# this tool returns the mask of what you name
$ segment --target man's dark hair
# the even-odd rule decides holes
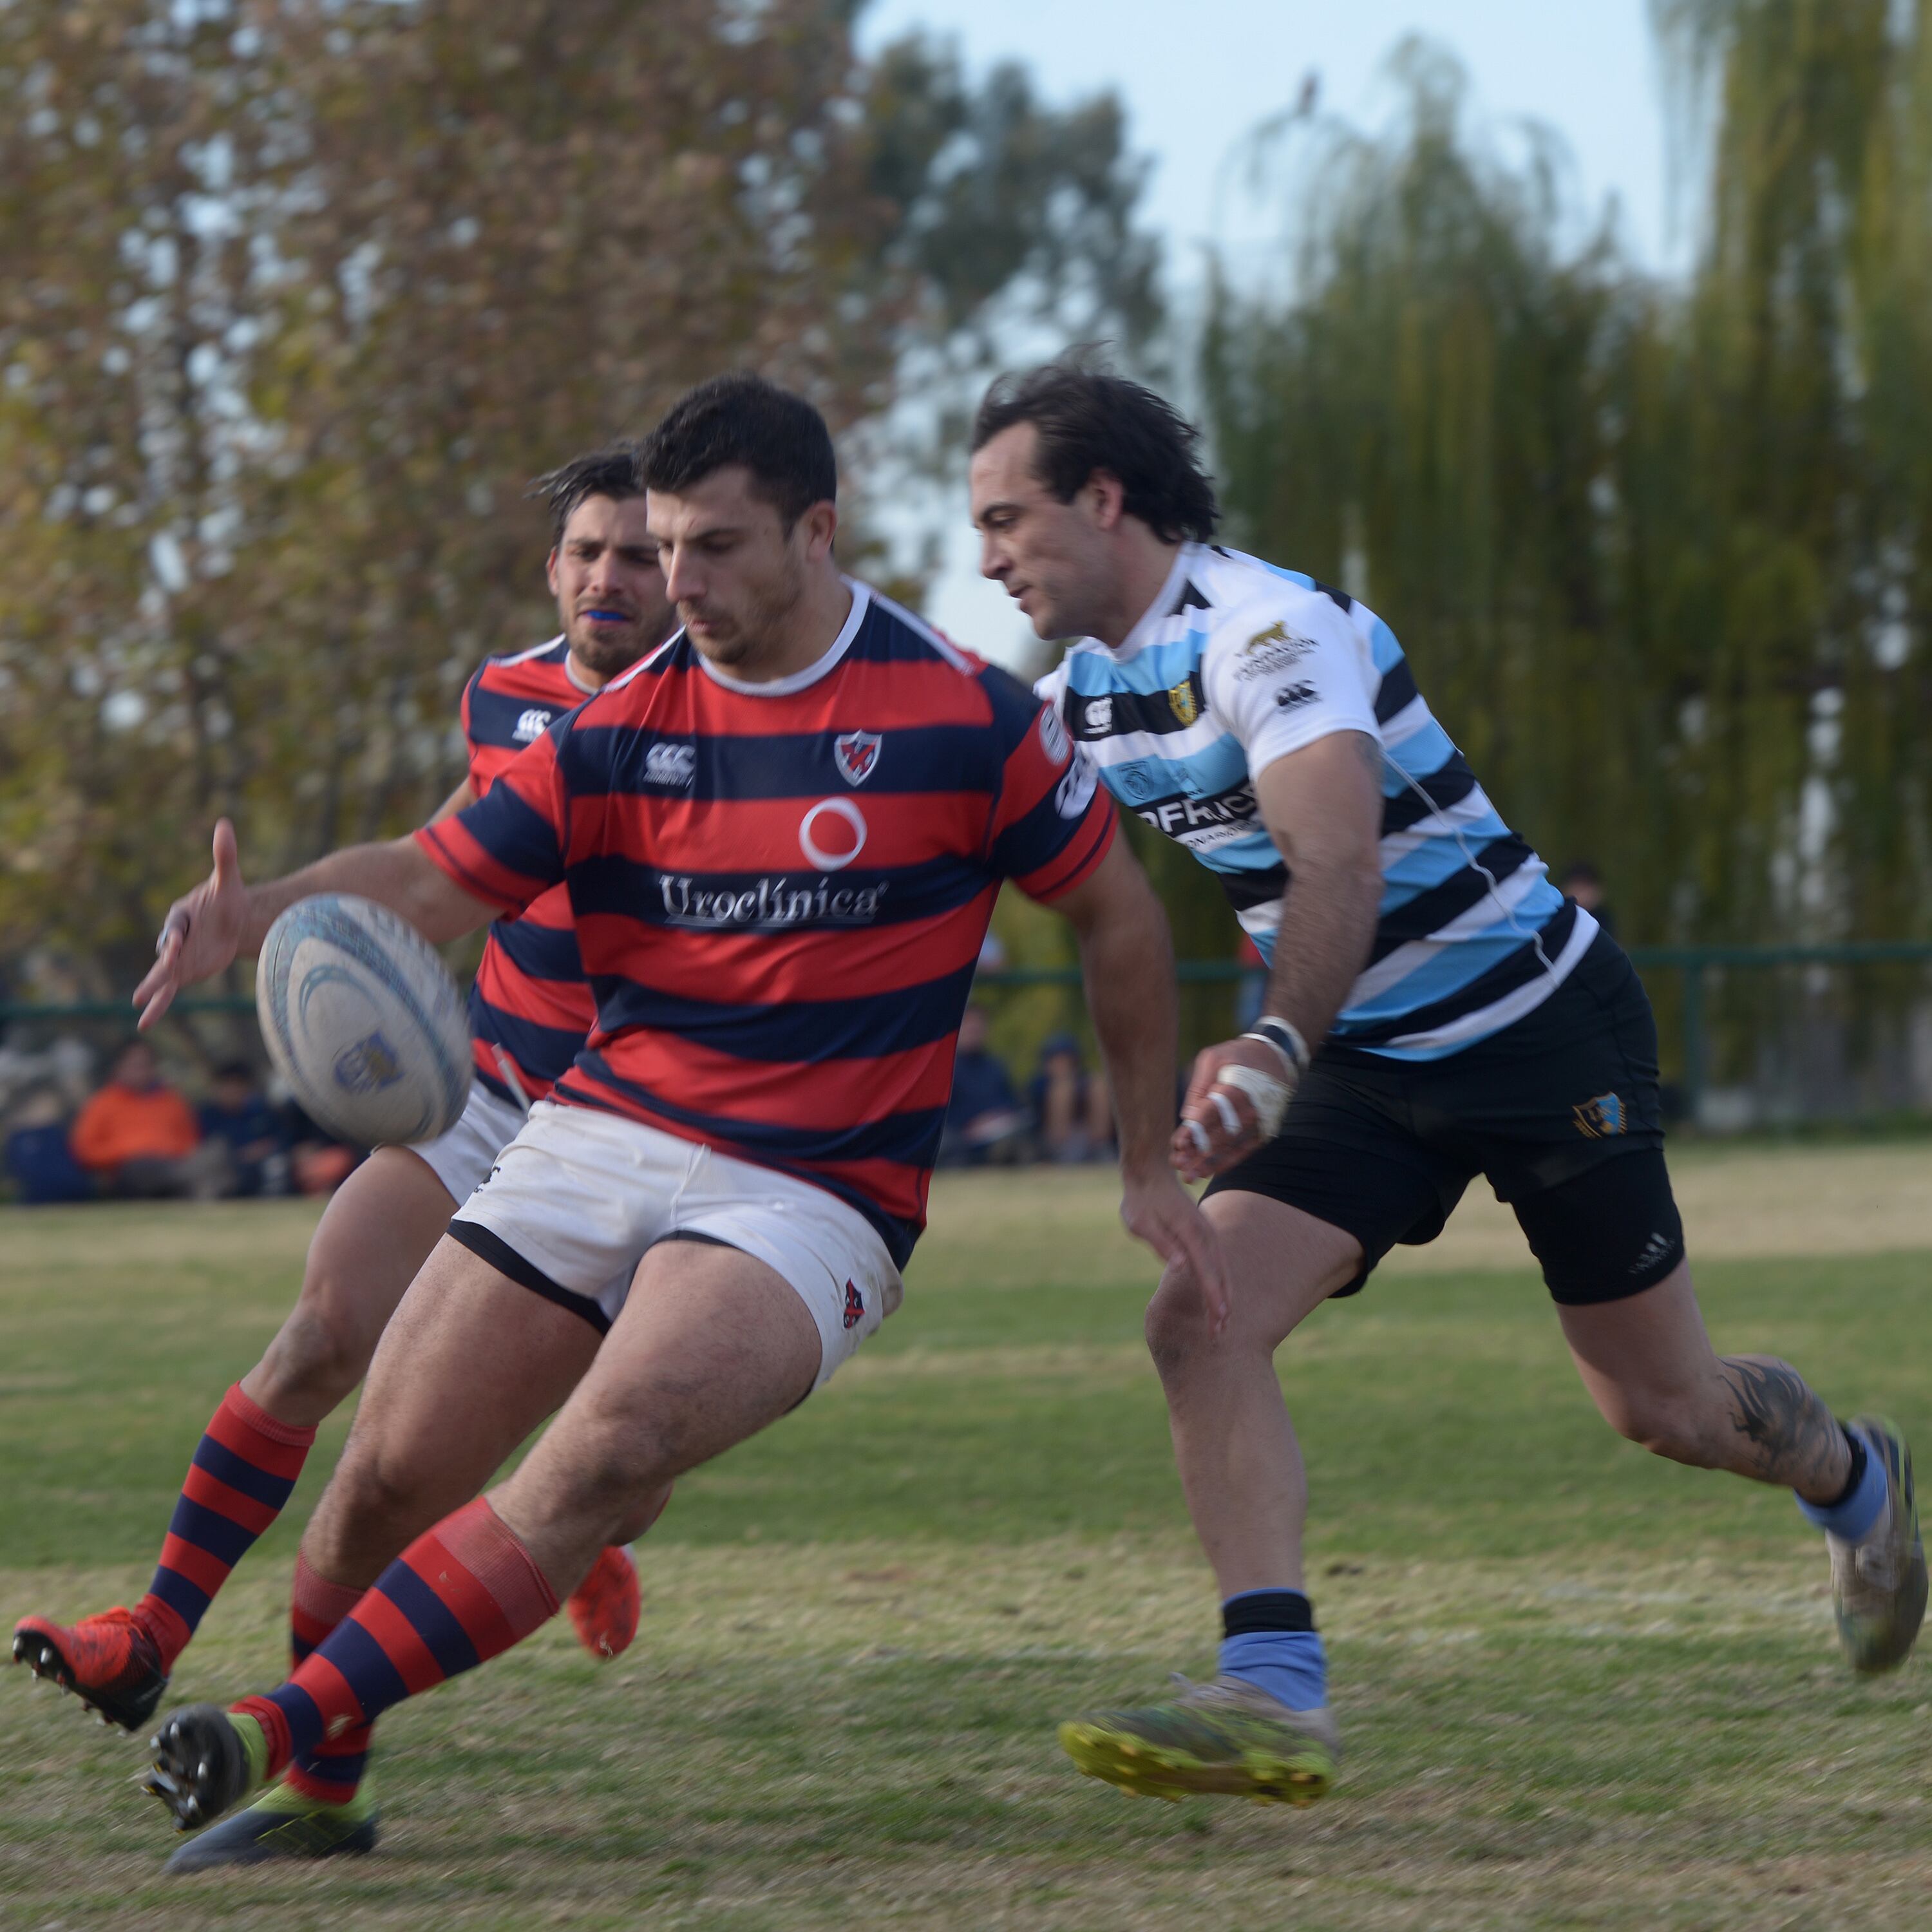
[[[788,531],[812,504],[836,499],[836,464],[830,433],[822,416],[808,401],[753,374],[734,373],[709,380],[681,397],[644,441],[642,469],[648,488],[674,494],[688,490],[722,467],[740,464],[750,472],[758,493],[775,507]]]
[[[1166,400],[1146,388],[1096,366],[1078,352],[1030,371],[1003,376],[990,387],[976,414],[970,443],[974,452],[1017,423],[1031,422],[1038,433],[1034,467],[1041,482],[1062,502],[1070,502],[1097,470],[1111,473],[1124,485],[1125,511],[1145,523],[1163,542],[1210,540],[1220,520],[1212,482],[1198,460],[1198,432]]]
[[[554,548],[560,542],[571,516],[582,502],[596,495],[621,501],[643,496],[645,488],[638,445],[627,441],[580,455],[557,469],[532,479],[526,495],[543,497],[551,510]]]

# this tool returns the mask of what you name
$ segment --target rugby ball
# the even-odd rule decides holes
[[[386,908],[360,896],[331,893],[304,898],[286,909],[271,926],[259,955],[255,992],[261,1030],[271,1058],[302,1107],[319,1125],[358,1145],[405,1144],[431,1140],[452,1127],[464,1109],[472,1078],[470,1039],[464,1003],[454,980],[434,950],[410,925]]]

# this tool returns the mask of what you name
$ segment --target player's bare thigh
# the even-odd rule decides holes
[[[1228,1328],[1221,1337],[1211,1336],[1198,1288],[1185,1271],[1171,1268],[1165,1273],[1146,1312],[1148,1345],[1164,1375],[1210,1349],[1216,1354],[1272,1352],[1310,1312],[1360,1271],[1363,1250],[1355,1237],[1302,1210],[1258,1194],[1232,1190],[1209,1196],[1202,1206],[1220,1236],[1229,1271],[1231,1307]]]
[[[367,1584],[418,1533],[478,1493],[502,1462],[570,1394],[598,1351],[598,1334],[580,1317],[509,1280],[458,1243],[444,1238],[431,1252],[381,1336],[347,1444],[303,1540],[308,1561],[325,1576],[344,1584]]]
[[[824,1346],[816,1322],[797,1292],[769,1265],[734,1249],[707,1243],[668,1240],[650,1249],[640,1264],[630,1294],[596,1359],[542,1440],[491,1498],[493,1506],[526,1544],[560,1597],[576,1585],[599,1547],[617,1533],[640,1498],[775,1422],[811,1391],[819,1374]]]
[[[326,1206],[308,1248],[299,1298],[258,1364],[242,1380],[243,1392],[276,1418],[298,1426],[313,1426],[330,1414],[363,1378],[385,1328],[419,1269],[443,1233],[454,1204],[442,1182],[423,1160],[404,1148],[380,1148],[340,1185]]]

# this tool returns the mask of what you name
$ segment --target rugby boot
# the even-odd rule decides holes
[[[250,1718],[235,1715],[210,1704],[184,1706],[169,1718],[152,1741],[152,1766],[142,1786],[167,1808],[182,1832],[213,1823],[263,1780],[268,1764],[268,1745],[260,1724]]]
[[[1853,1670],[1868,1674],[1885,1672],[1902,1664],[1913,1648],[1928,1604],[1928,1571],[1916,1507],[1910,1449],[1896,1426],[1884,1418],[1861,1415],[1845,1425],[1862,1440],[1869,1455],[1880,1460],[1888,1479],[1884,1508],[1866,1536],[1856,1544],[1828,1534],[1835,1614],[1841,1647]]]
[[[580,1645],[594,1657],[610,1660],[621,1654],[633,1641],[639,1624],[641,1603],[640,1584],[635,1557],[628,1545],[604,1547],[588,1574],[567,1600],[567,1611]]]
[[[181,1874],[226,1866],[252,1865],[273,1862],[305,1861],[373,1852],[380,1840],[379,1815],[366,1789],[346,1804],[322,1804],[278,1784],[251,1804],[199,1834],[176,1850],[164,1869],[169,1874]]]
[[[116,1606],[68,1627],[34,1616],[23,1618],[15,1628],[12,1646],[13,1660],[77,1697],[104,1723],[134,1732],[151,1718],[169,1682],[159,1649],[146,1627],[127,1607]]]
[[[1181,1694],[1166,1702],[1136,1708],[1090,1713],[1060,1726],[1060,1742],[1081,1771],[1136,1794],[1175,1799],[1192,1794],[1224,1794],[1298,1806],[1311,1805],[1330,1791],[1341,1753],[1339,1730],[1329,1709],[1294,1711],[1244,1680],[1224,1674],[1208,1684],[1193,1684],[1177,1676]]]

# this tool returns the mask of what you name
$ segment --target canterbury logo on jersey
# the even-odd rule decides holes
[[[1178,796],[1135,808],[1138,816],[1156,830],[1196,850],[1210,849],[1236,837],[1245,836],[1252,828],[1256,818],[1256,799],[1252,779],[1244,779],[1240,784],[1216,796],[1204,798]]]
[[[684,788],[692,786],[695,776],[695,747],[689,742],[662,742],[652,745],[645,755],[644,783],[672,788]]]
[[[1070,690],[1064,702],[1068,727],[1075,738],[1085,742],[1132,733],[1172,734],[1190,728],[1206,710],[1206,700],[1201,674],[1197,668],[1170,688],[1153,693],[1118,692],[1103,696],[1090,697]]]
[[[533,707],[524,710],[519,716],[512,734],[514,741],[520,743],[528,743],[541,736],[553,721],[554,712],[546,709]]]
[[[686,926],[773,930],[803,926],[863,926],[875,922],[890,882],[864,886],[835,886],[829,879],[806,882],[781,874],[762,878],[754,885],[713,887],[690,875],[662,874],[658,880],[666,922]]]

